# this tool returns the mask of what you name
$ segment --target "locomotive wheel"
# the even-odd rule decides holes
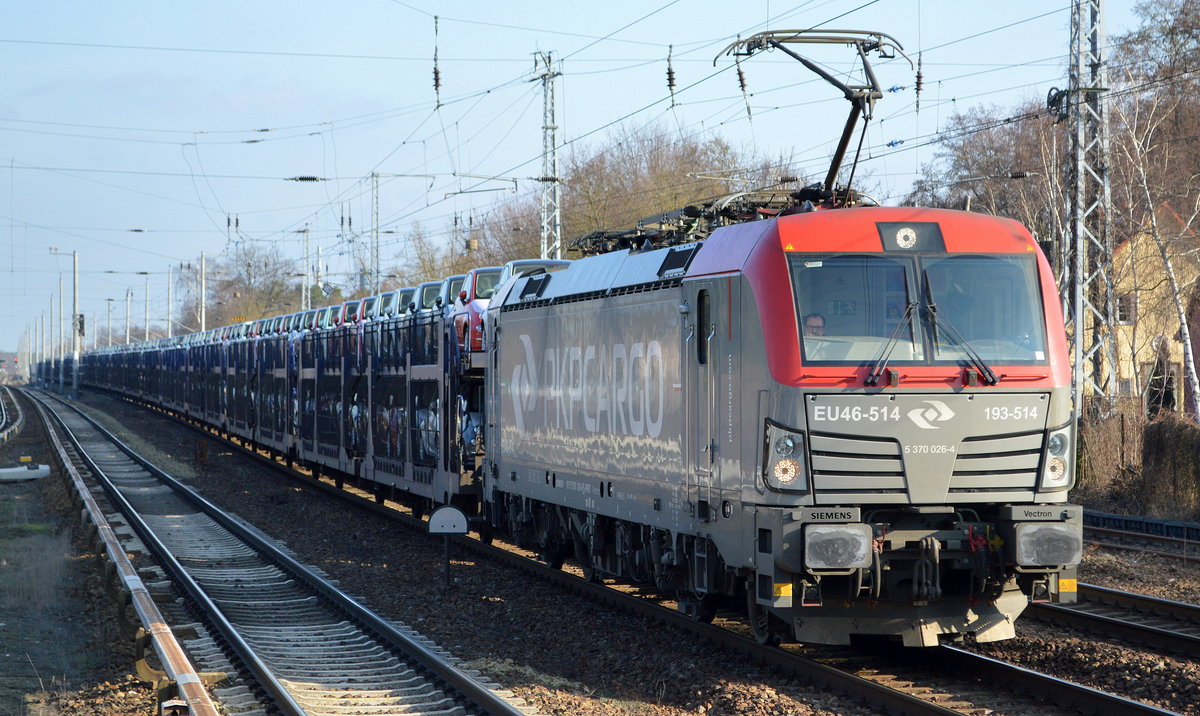
[[[757,603],[754,584],[747,584],[747,614],[752,633],[757,643],[767,646],[778,646],[781,642],[780,632],[776,626],[778,618],[771,614],[769,609]]]
[[[581,570],[584,580],[590,583],[600,583],[602,580],[600,575],[593,565],[592,559],[587,546],[583,538],[577,533],[572,533],[572,540],[574,559]]]
[[[704,623],[711,623],[716,615],[716,608],[714,604],[714,600],[711,595],[701,595],[688,591],[680,594],[677,599],[678,609],[692,620]]]

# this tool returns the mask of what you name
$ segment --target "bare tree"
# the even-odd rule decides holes
[[[914,183],[913,189],[903,202],[910,205],[949,208],[968,208],[974,211],[1016,219],[1029,228],[1048,249],[1065,235],[1067,201],[1062,182],[1062,169],[1065,152],[1065,134],[1049,115],[1044,115],[1039,104],[1030,102],[1012,109],[978,108],[950,118],[934,161],[923,166],[923,176]]]
[[[568,157],[564,179],[563,206],[564,236],[574,236],[597,230],[627,228],[644,218],[727,193],[726,186],[696,174],[756,164],[752,158],[742,156],[721,139],[712,139],[702,142],[692,139],[679,139],[663,127],[653,126],[638,129],[620,128],[603,146],[579,148]]]
[[[295,268],[294,261],[283,256],[268,244],[259,244],[244,241],[236,243],[225,255],[208,260],[206,317],[207,326],[212,327],[283,314],[298,310],[300,302],[299,283],[294,280]],[[199,281],[197,272],[181,272],[179,281],[183,298],[180,309],[181,324],[191,328],[199,328]],[[198,260],[191,265],[198,267]]]
[[[1140,202],[1132,207],[1134,222],[1154,243],[1161,261],[1162,275],[1169,287],[1174,316],[1178,323],[1184,358],[1184,370],[1191,402],[1187,411],[1194,416],[1200,416],[1200,380],[1197,375],[1188,318],[1191,301],[1196,290],[1196,261],[1200,246],[1193,228],[1200,217],[1200,175],[1192,175],[1182,184],[1161,185],[1161,178],[1177,176],[1172,168],[1175,163],[1173,152],[1174,143],[1162,141],[1162,128],[1172,120],[1177,105],[1182,99],[1181,95],[1166,96],[1157,93],[1147,96],[1138,96],[1112,105],[1120,121],[1121,141],[1116,142]],[[1182,276],[1178,267],[1181,262],[1191,262],[1190,270]],[[1170,228],[1162,215],[1170,215],[1176,228]]]
[[[707,140],[681,139],[665,128],[654,126],[643,128],[621,128],[600,146],[575,148],[564,163],[562,200],[563,236],[568,238],[599,229],[631,228],[641,219],[729,193],[734,188],[777,183],[780,175],[789,173],[788,160],[769,160],[740,153],[718,138]],[[404,249],[400,267],[388,272],[404,286],[463,272],[477,266],[498,265],[509,260],[536,256],[540,245],[540,194],[537,190],[493,205],[487,212],[475,217],[459,215],[452,225],[433,233],[416,224],[400,240]],[[733,176],[742,181],[738,185],[719,180]]]

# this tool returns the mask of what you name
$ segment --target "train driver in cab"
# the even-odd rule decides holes
[[[804,335],[820,337],[825,335],[825,319],[823,315],[819,313],[814,312],[804,316]]]

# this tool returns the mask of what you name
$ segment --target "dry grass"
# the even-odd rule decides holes
[[[1200,426],[1169,412],[1152,421],[1140,415],[1139,409],[1122,410],[1108,419],[1088,421],[1080,426],[1079,477],[1074,495],[1075,501],[1100,510],[1178,520],[1200,521]]]
[[[1193,520],[1200,518],[1200,425],[1170,413],[1146,425],[1143,454],[1143,477],[1144,499],[1150,514],[1170,519]]]

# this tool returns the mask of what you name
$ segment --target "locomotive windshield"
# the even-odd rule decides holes
[[[791,267],[805,363],[822,365],[862,365],[879,361],[885,355],[891,364],[972,364],[974,356],[989,364],[1029,364],[1046,362],[1046,339],[1036,265],[1032,255],[928,254],[895,255],[867,254],[839,255],[791,254]]]
[[[962,337],[987,363],[1013,364],[1044,362],[1046,358],[1046,340],[1040,292],[1033,255],[940,255],[922,257],[927,293],[936,303],[940,320],[949,320]],[[966,360],[965,348],[953,333],[941,330],[933,323],[930,333],[934,362],[961,362]]]

